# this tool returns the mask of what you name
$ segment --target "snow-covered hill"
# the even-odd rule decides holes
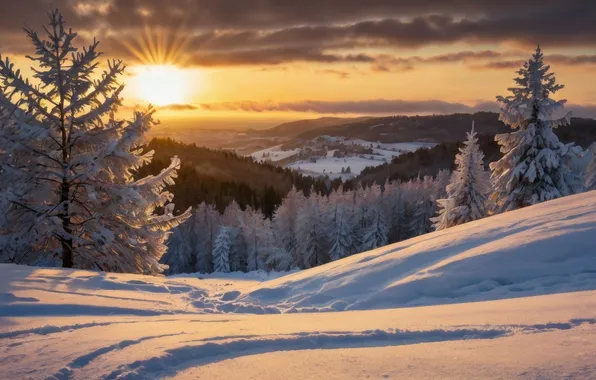
[[[197,378],[215,379],[244,378],[279,379],[444,378],[596,378],[596,216],[596,192],[589,192],[474,222],[340,260],[320,267],[279,277],[275,274],[258,273],[249,275],[157,277],[0,265],[0,379],[100,379]]]

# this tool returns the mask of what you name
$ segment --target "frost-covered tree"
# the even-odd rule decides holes
[[[235,200],[231,200],[233,201],[227,205],[222,216],[221,220],[222,224],[228,226],[237,227],[242,224],[243,211]]]
[[[467,138],[456,157],[455,162],[457,167],[451,177],[450,183],[446,186],[447,198],[437,200],[440,209],[438,217],[432,218],[436,231],[482,218],[486,216],[485,206],[490,189],[488,176],[484,168],[483,154],[478,147],[476,134],[473,125],[471,132],[467,134]]]
[[[384,188],[382,199],[382,205],[388,229],[388,238],[387,236],[388,243],[393,243],[401,240],[404,205],[403,193],[399,182],[386,182]]]
[[[332,193],[329,197],[329,207],[328,205],[325,221],[325,231],[328,241],[329,250],[328,255],[332,261],[348,256],[353,253],[354,245],[354,224],[349,205],[343,190],[340,189]]]
[[[299,212],[298,218],[296,222],[296,234],[297,243],[296,252],[301,257],[300,267],[305,268],[314,267],[328,262],[329,260],[325,246],[326,236],[323,221],[324,215],[322,198],[313,190],[311,190],[310,198],[307,198]]]
[[[190,218],[180,225],[173,229],[167,242],[167,250],[162,258],[161,262],[169,266],[165,274],[193,273],[196,269],[196,254],[193,239],[197,231],[194,227],[195,213]]]
[[[214,272],[220,272],[227,273],[231,271],[230,258],[235,233],[232,227],[222,226],[219,231],[213,245],[213,266]]]
[[[230,270],[235,271],[246,272],[248,263],[247,248],[247,241],[245,240],[245,236],[242,230],[244,225],[239,226],[241,227],[233,228],[232,231],[232,245],[230,251],[229,257],[230,261]]]
[[[365,251],[377,248],[386,245],[388,240],[388,232],[389,230],[385,216],[385,211],[383,208],[383,200],[380,186],[375,184],[369,188],[366,215],[367,222],[361,233],[361,244],[360,251]]]
[[[213,205],[202,202],[195,211],[194,226],[196,237],[195,245],[196,263],[196,271],[203,273],[211,273],[213,270],[213,259],[212,254],[213,244],[220,226],[220,215]]]
[[[247,267],[248,271],[252,271],[262,269],[262,261],[259,253],[265,248],[266,236],[269,232],[270,227],[269,223],[266,223],[264,215],[259,211],[248,206],[245,211],[245,215],[243,219],[244,223],[241,230],[244,236],[247,252]]]
[[[153,110],[134,113],[132,120],[122,120],[115,117],[123,87],[117,80],[125,68],[121,61],[109,61],[103,73],[99,72],[98,41],[79,51],[73,44],[76,34],[65,26],[62,16],[56,11],[50,14],[45,39],[29,28],[26,32],[35,49],[33,79],[25,79],[9,59],[0,59],[0,184],[0,251],[3,259],[27,264],[43,256],[54,255],[60,257],[63,267],[98,268],[103,270],[123,272],[158,273],[165,268],[158,262],[166,250],[165,241],[169,231],[190,216],[188,211],[176,217],[171,214],[172,207],[162,207],[172,201],[173,195],[164,191],[165,186],[173,183],[179,163],[177,158],[158,175],[134,179],[135,170],[151,161],[152,152],[142,153],[143,136],[155,123],[152,118]],[[166,210],[161,215],[156,212],[160,209]]]
[[[432,224],[431,219],[436,212],[437,187],[436,182],[431,176],[425,176],[422,180],[418,178],[410,183],[410,199],[409,206],[406,208],[407,214],[406,222],[408,223],[408,237],[415,237],[432,231]]]
[[[306,201],[304,194],[293,186],[275,212],[273,218],[273,227],[274,233],[279,242],[280,247],[293,257],[292,266],[296,267],[302,265],[302,258],[297,251],[296,226],[299,213]]]
[[[556,83],[554,73],[550,72],[550,66],[545,65],[542,51],[538,45],[534,54],[517,73],[518,77],[514,79],[518,87],[510,88],[511,95],[506,97],[498,96],[498,100],[501,104],[500,120],[516,131],[505,134],[500,134],[495,137],[504,155],[499,161],[490,164],[494,191],[493,198],[497,212],[512,210],[583,191],[583,179],[571,170],[571,163],[582,153],[581,149],[573,144],[562,144],[552,129],[570,124],[571,113],[563,113],[565,100],[555,101],[549,97],[565,86]]]
[[[596,143],[592,143],[587,150],[585,156],[584,154],[584,159],[587,159],[588,163],[585,167],[585,174],[584,172],[585,180],[585,186],[588,191],[596,190]]]
[[[270,220],[265,218],[264,223],[264,229],[262,235],[262,247],[259,253],[260,259],[262,259],[267,266],[267,270],[286,271],[290,270],[293,265],[293,258],[290,253],[285,250],[280,239],[276,236],[276,232]]]

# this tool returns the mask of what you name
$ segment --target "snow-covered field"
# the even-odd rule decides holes
[[[269,160],[276,162],[281,160],[292,156],[299,153],[299,149],[286,150],[282,150],[281,147],[283,145],[278,145],[272,147],[257,151],[251,154],[254,160],[258,162]]]
[[[326,157],[318,158],[316,163],[308,160],[299,160],[289,163],[283,166],[295,169],[303,174],[313,176],[327,175],[332,179],[340,177],[344,179],[349,179],[361,173],[365,168],[370,166],[374,167],[390,161],[394,158],[406,152],[411,152],[423,148],[430,148],[437,144],[431,143],[418,142],[398,143],[386,143],[372,142],[359,139],[348,139],[326,136],[326,139],[336,142],[340,142],[344,145],[359,145],[365,147],[372,147],[373,154],[358,155],[342,158],[333,158],[335,150],[331,149],[327,151]],[[255,152],[250,155],[256,161],[263,161],[268,160],[275,162],[286,159],[300,153],[300,149],[284,150],[281,149],[282,145],[278,145]],[[341,172],[342,168],[346,168],[350,167],[351,173],[345,174]]]
[[[590,192],[440,231],[311,269],[286,275],[259,273],[247,275],[154,277],[8,265],[0,265],[0,378],[5,379],[312,379],[461,378],[586,379],[596,377],[596,192]]]
[[[394,151],[409,152],[417,150],[421,148],[430,148],[436,145],[436,143],[418,142],[389,143],[372,142],[360,139],[350,139],[342,142],[347,145],[360,145],[364,147],[370,147],[372,144],[372,147],[376,148],[378,147],[383,150]]]
[[[367,166],[377,166],[390,161],[390,158],[384,159],[386,157],[374,155],[364,155],[369,158],[355,157],[335,158],[331,157],[319,158],[316,163],[304,160],[297,161],[284,166],[295,169],[304,174],[313,176],[326,175],[333,179],[333,178],[341,176],[345,179],[361,173]],[[351,174],[341,174],[342,168],[346,169],[346,168],[350,167]]]

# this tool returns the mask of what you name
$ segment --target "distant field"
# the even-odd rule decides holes
[[[354,139],[342,140],[335,137],[327,137],[331,143],[335,143],[340,142],[344,145],[359,145],[368,148],[372,148],[372,154],[356,154],[352,156],[339,158],[333,157],[334,153],[338,149],[331,149],[327,150],[326,157],[317,158],[315,163],[308,159],[296,160],[292,162],[285,162],[283,166],[298,170],[302,174],[312,176],[328,175],[332,179],[340,177],[344,179],[349,179],[360,174],[367,167],[373,167],[381,165],[386,162],[390,162],[393,158],[407,152],[414,151],[421,148],[430,148],[437,144],[421,142],[383,143]],[[301,149],[282,150],[282,144],[254,152],[250,155],[258,162],[269,160],[273,163],[288,159],[300,153]],[[342,173],[342,169],[346,170],[349,166],[351,173]]]

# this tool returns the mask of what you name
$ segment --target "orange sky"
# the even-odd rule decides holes
[[[354,0],[279,0],[275,2],[247,0],[241,3],[230,0],[173,0],[167,3],[154,0],[56,0],[68,24],[79,32],[79,46],[97,36],[107,57],[124,59],[127,65],[125,105],[132,107],[152,102],[158,105],[160,119],[199,125],[196,120],[236,119],[283,120],[331,115],[355,115],[468,112],[494,108],[495,95],[506,95],[516,70],[531,54],[537,42],[541,43],[547,60],[565,89],[556,94],[557,99],[566,98],[579,116],[596,117],[596,29],[589,11],[596,11],[596,6],[579,1],[545,0],[539,17],[532,0],[489,0],[481,2],[457,0],[448,3],[439,0],[394,2],[383,0],[358,1]],[[0,17],[0,54],[16,58],[17,65],[25,69],[29,66],[23,55],[31,52],[20,28],[24,22],[40,31],[44,19],[43,0],[24,0],[6,5]]]

